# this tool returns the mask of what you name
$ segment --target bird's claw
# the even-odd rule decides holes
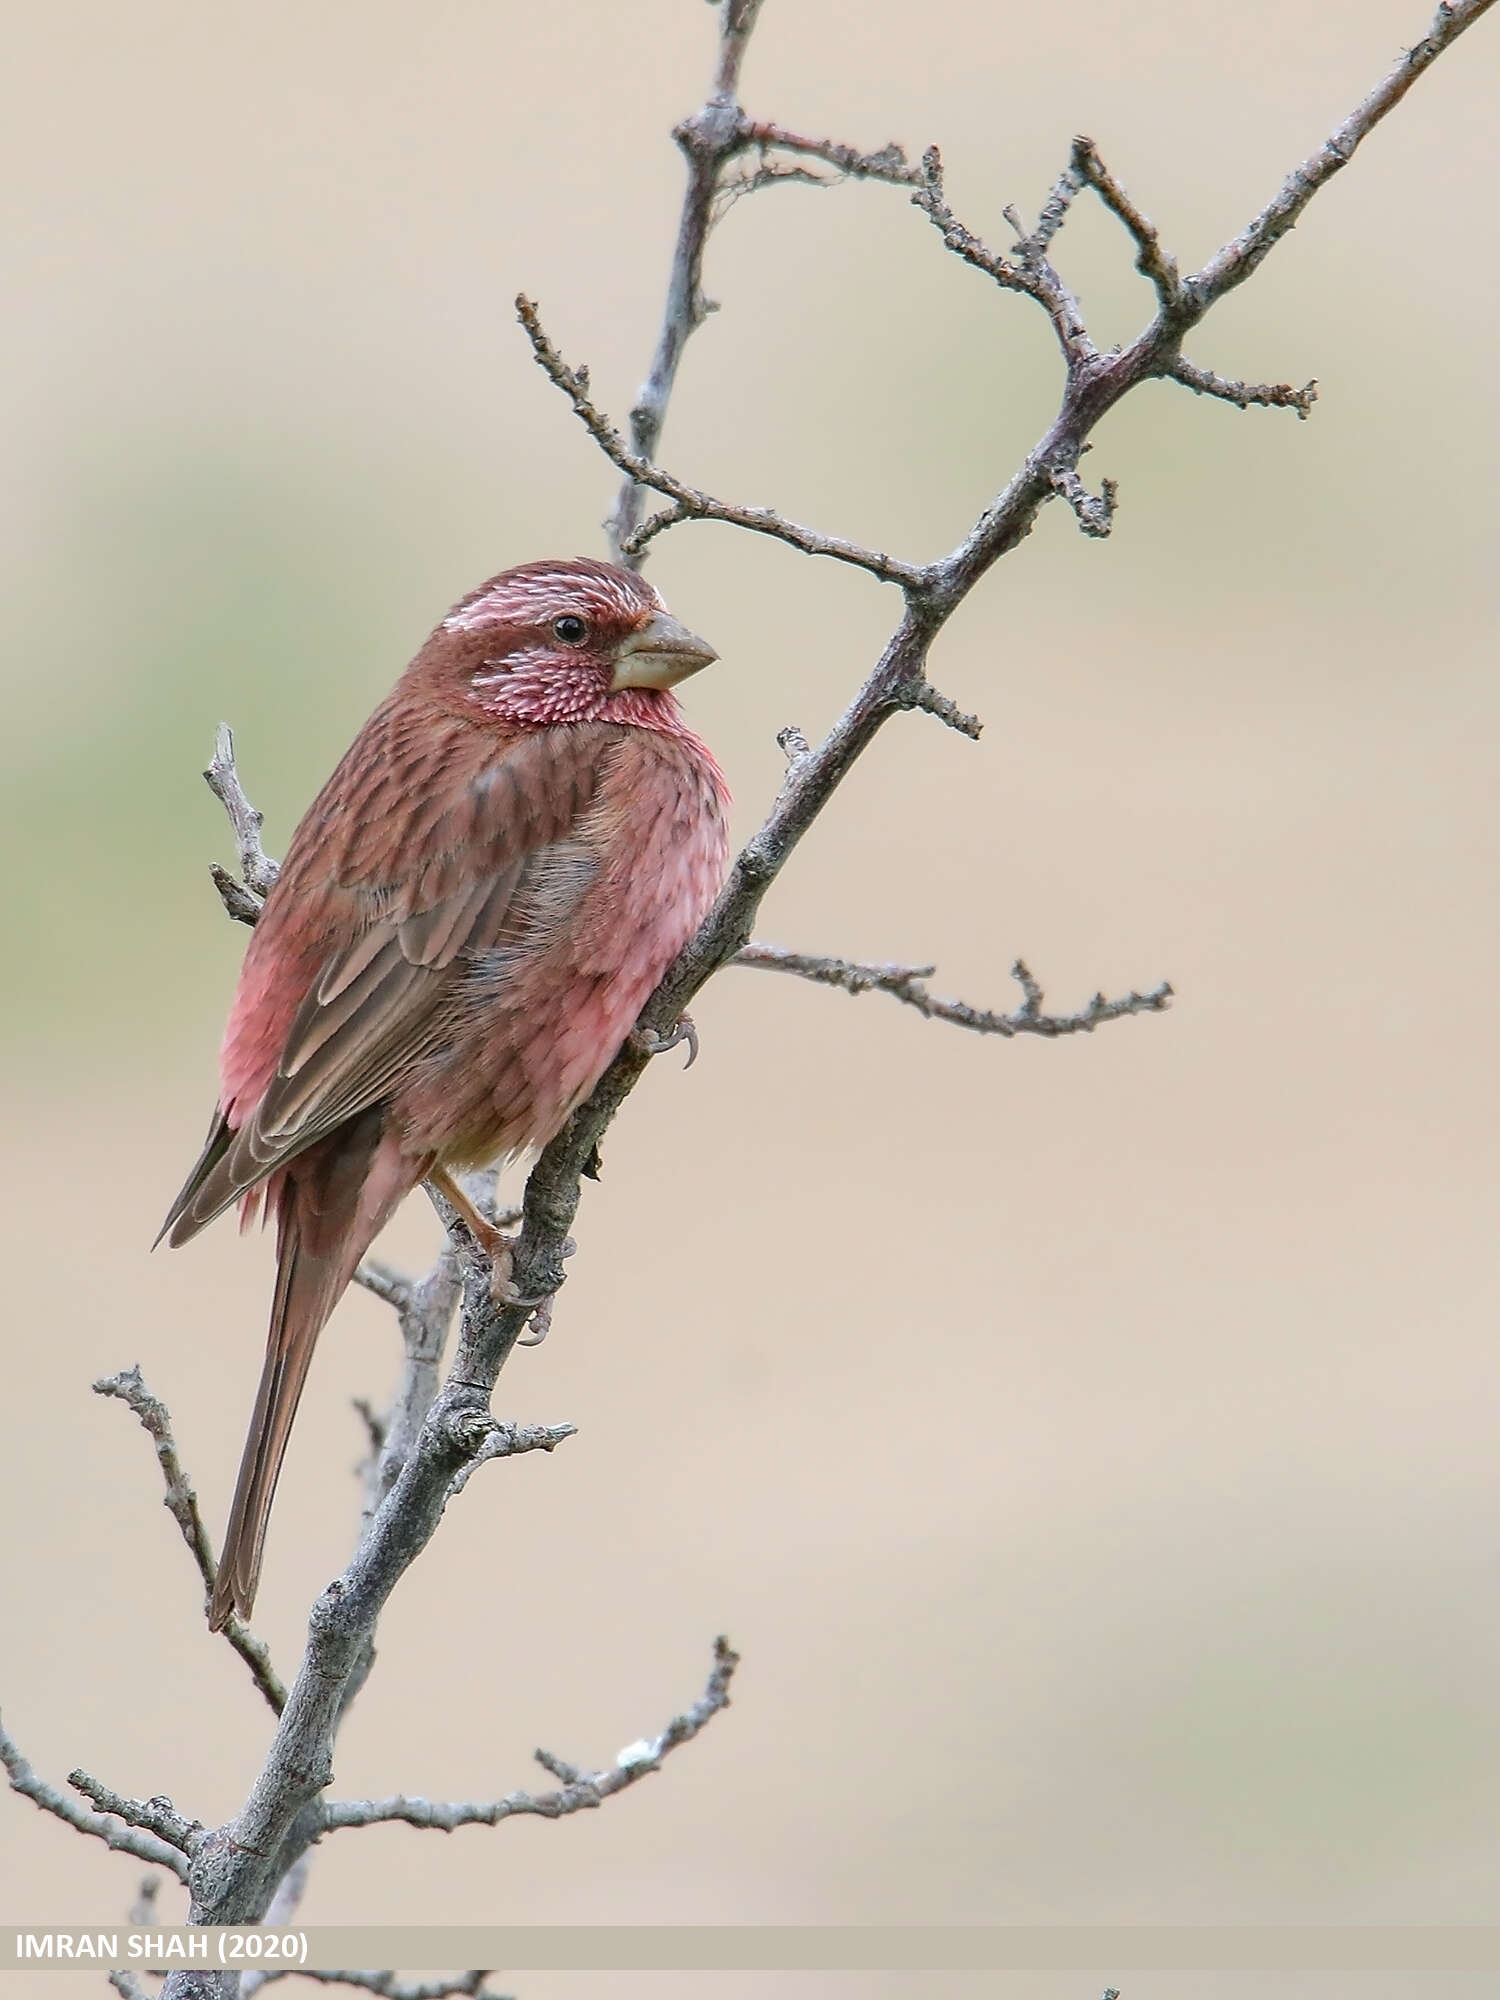
[[[531,1348],[542,1344],[550,1331],[555,1294],[550,1294],[537,1304],[528,1321],[527,1331],[518,1338],[516,1345]]]
[[[537,1308],[544,1303],[548,1295],[529,1297],[522,1294],[514,1279],[514,1249],[517,1238],[506,1236],[496,1228],[488,1242],[483,1245],[491,1259],[490,1293],[492,1301],[505,1307]]]
[[[665,1036],[648,1029],[638,1028],[633,1031],[631,1039],[633,1046],[648,1057],[659,1056],[684,1043],[688,1046],[689,1054],[683,1069],[690,1069],[698,1057],[699,1041],[695,1025],[690,1015],[683,1014]]]

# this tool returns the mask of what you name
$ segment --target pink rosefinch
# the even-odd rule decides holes
[[[531,563],[496,576],[453,607],[363,729],[298,827],[251,938],[222,1043],[219,1102],[208,1139],[162,1230],[178,1246],[238,1200],[245,1225],[264,1206],[277,1220],[277,1273],[264,1366],[209,1615],[213,1629],[253,1608],[270,1506],[314,1344],[365,1251],[404,1196],[425,1178],[436,1180],[496,1256],[497,1290],[510,1283],[505,1240],[472,1209],[450,1174],[545,1144],[596,1083],[662,974],[698,926],[724,877],[728,791],[711,753],[686,727],[670,688],[717,656],[669,615],[642,578],[592,559]]]

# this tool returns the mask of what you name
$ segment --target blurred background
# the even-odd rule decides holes
[[[804,949],[939,962],[936,990],[1003,1007],[1022,952],[1059,1008],[1170,977],[1175,1008],[1066,1043],[982,1041],[866,998],[730,971],[696,1005],[703,1059],[656,1066],[612,1134],[550,1341],[505,1371],[501,1413],[580,1426],[564,1450],[485,1470],[389,1608],[377,1671],[341,1740],[336,1792],[481,1796],[538,1781],[532,1745],[600,1763],[697,1695],[720,1628],[745,1654],[733,1709],[653,1780],[597,1815],[440,1837],[397,1828],[335,1838],[315,1856],[306,1921],[1466,1923],[1493,1920],[1500,1762],[1495,1170],[1496,604],[1497,24],[1484,21],[1427,78],[1188,352],[1227,375],[1322,384],[1309,424],[1147,386],[1101,428],[1085,473],[1121,482],[1114,538],[1092,544],[1054,507],[941,640],[934,678],[988,724],[977,748],[919,716],[889,727],[766,904],[759,935]],[[10,18],[4,79],[3,580],[4,1228],[10,1398],[0,1477],[0,1702],[33,1763],[223,1819],[259,1766],[269,1718],[237,1660],[209,1636],[143,1434],[89,1382],[136,1360],[166,1401],[217,1535],[260,1367],[271,1247],[224,1224],[180,1256],[146,1249],[201,1137],[242,934],[222,916],[205,871],[232,846],[199,772],[225,718],[275,854],[326,771],[445,606],[495,568],[546,553],[598,552],[613,481],[513,325],[518,288],[623,418],[654,340],[681,180],[669,128],[704,95],[715,23],[701,0],[570,6],[57,0]],[[743,83],[752,113],[864,145],[942,143],[955,208],[998,243],[1007,201],[1031,218],[1082,129],[1190,264],[1235,232],[1427,25],[1423,0],[1268,0],[1259,8],[768,0]],[[683,476],[920,559],[951,546],[1051,417],[1059,371],[1043,315],[957,264],[897,191],[774,189],[734,208],[710,248],[711,319],[689,350],[662,455]],[[775,791],[781,726],[825,727],[880,647],[896,600],[863,577],[719,527],[687,526],[655,547],[650,575],[724,659],[687,692],[752,830]],[[257,1620],[290,1672],[310,1599],[346,1557],[356,1509],[354,1396],[388,1391],[397,1347],[388,1311],[352,1294],[324,1338],[281,1488]],[[29,1922],[120,1923],[142,1870],[0,1796],[4,1914]],[[1123,236],[1084,199],[1058,247],[1102,343],[1132,334],[1150,303]],[[529,1977],[521,1994],[763,1992],[761,1982]],[[1126,1995],[1311,1993],[1314,1981],[1133,1977]],[[437,1233],[414,1200],[384,1248],[416,1269]],[[1058,1997],[1101,1985],[1107,1968],[985,1986]],[[974,1991],[973,1981],[834,1981],[850,1993]]]

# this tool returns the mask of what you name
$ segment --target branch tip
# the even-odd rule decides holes
[[[1196,366],[1179,354],[1173,358],[1166,372],[1168,378],[1198,394],[1225,401],[1242,410],[1254,407],[1290,408],[1302,422],[1307,419],[1317,398],[1317,378],[1309,380],[1300,390],[1288,384],[1253,384],[1221,377],[1213,371]]]
[[[539,1747],[533,1754],[536,1762],[559,1781],[559,1791],[541,1794],[516,1791],[496,1800],[441,1803],[402,1794],[383,1800],[327,1801],[322,1808],[323,1832],[397,1821],[418,1827],[450,1832],[464,1825],[495,1825],[512,1817],[529,1816],[557,1819],[581,1810],[592,1810],[657,1770],[671,1752],[697,1735],[730,1701],[730,1685],[740,1659],[723,1636],[715,1639],[713,1665],[703,1693],[691,1706],[673,1717],[658,1736],[625,1746],[611,1765],[591,1772]]]
[[[942,1021],[984,1035],[995,1035],[1008,1039],[1027,1033],[1049,1039],[1092,1031],[1100,1024],[1129,1015],[1166,1011],[1174,992],[1166,981],[1144,993],[1133,991],[1113,1001],[1097,993],[1083,1009],[1065,1016],[1045,1013],[1043,990],[1021,958],[1013,962],[1011,975],[1022,989],[1022,1005],[1008,1014],[977,1008],[963,1001],[938,998],[930,993],[926,983],[935,973],[935,965],[873,964],[791,951],[755,941],[738,952],[732,963],[786,973],[854,995],[875,991],[886,993],[928,1019]]]
[[[94,1393],[123,1401],[130,1408],[153,1443],[164,1482],[164,1504],[176,1522],[204,1586],[205,1606],[212,1599],[218,1570],[194,1488],[180,1459],[167,1406],[147,1389],[138,1364],[116,1374],[93,1382]],[[269,1706],[279,1717],[286,1702],[286,1690],[274,1668],[267,1645],[235,1616],[222,1628],[227,1643],[240,1655]]]
[[[962,710],[949,698],[923,679],[911,703],[914,707],[937,718],[950,728],[971,740],[978,741],[982,735],[983,723],[977,716]]]

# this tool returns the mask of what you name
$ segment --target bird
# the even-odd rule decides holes
[[[178,1247],[237,1202],[243,1231],[259,1216],[276,1223],[276,1273],[265,1359],[209,1608],[211,1630],[252,1613],[274,1493],[317,1338],[371,1243],[404,1197],[425,1180],[443,1192],[493,1259],[496,1296],[514,1299],[508,1240],[471,1203],[454,1176],[544,1146],[588,1094],[631,1031],[642,1005],[705,916],[726,874],[729,792],[718,762],[685,722],[672,688],[719,656],[675,618],[641,575],[589,557],[530,562],[495,575],[453,605],[362,729],[298,825],[253,929],[222,1039],[218,1098],[207,1139],[159,1234]]]

